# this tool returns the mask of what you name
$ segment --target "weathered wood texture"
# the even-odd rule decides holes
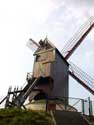
[[[43,51],[45,50],[40,51],[37,55],[36,53],[36,57],[34,65],[34,71],[33,69],[34,75],[33,73],[34,77],[37,77],[42,76],[46,77],[50,76],[54,81],[53,87],[54,85],[52,92],[51,90],[51,95],[53,96],[68,97],[68,90],[69,92],[68,87],[68,66],[66,62],[62,57],[56,50],[57,49],[53,49],[49,51],[47,50]]]
[[[47,51],[46,53],[46,51],[37,55],[36,56],[35,62],[34,65],[34,71],[33,69],[34,75],[33,73],[34,77],[45,76],[46,77],[51,75],[50,72],[51,74],[50,70],[51,72],[51,64],[54,60],[55,62],[55,55],[53,54],[54,52],[54,50],[50,51]]]
[[[54,87],[52,92],[52,96],[69,97],[68,96],[69,92],[68,88],[69,90],[68,79],[68,66],[63,58],[61,58],[61,57],[56,51],[55,58],[55,62],[51,64],[51,77],[53,78],[54,82]]]

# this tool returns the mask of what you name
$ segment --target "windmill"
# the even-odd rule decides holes
[[[74,64],[68,61],[68,60],[73,53],[79,46],[88,34],[92,29],[94,25],[94,21],[93,18],[89,18],[87,22],[77,31],[71,39],[65,46],[62,50],[61,52],[54,46],[52,42],[49,41],[47,37],[43,40],[40,40],[39,43],[35,42],[33,39],[29,39],[29,41],[27,44],[27,45],[31,50],[35,51],[34,54],[35,58],[34,62],[33,71],[32,75],[28,74],[27,77],[27,83],[25,87],[21,90],[19,91],[18,89],[13,92],[9,89],[8,93],[8,97],[6,102],[6,107],[12,107],[16,106],[19,107],[23,106],[24,103],[28,96],[29,96],[29,101],[42,99],[52,97],[69,97],[69,75],[71,76],[80,84],[92,94],[94,95],[94,79],[90,77],[87,73],[84,72]],[[14,93],[17,93],[14,97],[10,103],[9,99],[9,95],[11,94],[15,95]],[[68,100],[66,100],[66,103],[68,103]]]
[[[51,76],[53,77],[51,78],[55,77],[54,80],[55,81],[57,80],[58,82],[54,84],[57,84],[55,92],[53,95],[55,96],[56,93],[56,96],[67,97],[68,97],[68,76],[66,76],[69,74],[71,76],[86,89],[92,94],[94,95],[94,79],[89,76],[88,74],[83,71],[77,66],[71,62],[68,61],[68,60],[73,53],[79,46],[82,43],[86,36],[87,36],[94,26],[94,18],[92,17],[88,19],[86,23],[82,26],[80,28],[69,41],[62,50],[61,53],[60,53],[54,45],[46,38],[43,42],[43,44],[47,43],[47,42],[52,46],[52,50],[54,48],[56,52],[53,53],[58,53],[62,58],[65,63],[65,66],[63,63],[61,64],[59,63],[62,61],[58,60],[58,63],[60,64],[51,67],[54,69],[52,69],[54,73],[53,72],[52,75],[54,74],[54,76]],[[36,53],[41,50],[37,50],[35,53],[36,56],[38,54]],[[61,78],[62,76],[62,81],[61,83],[59,81],[60,80],[59,77]],[[65,72],[59,70],[63,70],[63,68],[66,70]],[[57,70],[56,77],[55,76],[55,70]],[[60,92],[60,96],[59,93],[59,92],[61,88],[62,94]],[[33,42],[33,40],[31,39],[30,38],[29,44],[30,42],[30,41]],[[34,70],[39,74],[38,71],[37,72],[35,68]],[[51,55],[50,52],[48,55],[52,56]],[[41,65],[42,69],[45,69],[42,67]],[[60,87],[59,89],[58,86],[61,86]],[[29,46],[28,46],[29,48],[31,47]],[[50,58],[53,59],[53,57]],[[63,66],[62,68],[62,64],[63,64]],[[64,75],[65,78],[63,78]],[[54,65],[53,63],[52,65]],[[44,67],[46,67],[45,65]],[[46,69],[45,71],[47,71]],[[65,75],[66,73],[67,75]],[[63,89],[64,87],[64,91]],[[41,42],[42,44],[42,41]],[[47,60],[47,57],[46,58]],[[61,72],[58,72],[59,71]],[[66,83],[63,83],[64,82]],[[64,92],[66,93],[63,93]],[[60,84],[60,85],[59,84],[60,83]]]

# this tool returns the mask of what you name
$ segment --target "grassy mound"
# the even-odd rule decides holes
[[[45,112],[39,111],[29,111],[18,109],[0,109],[0,125],[52,125],[52,120],[51,115]]]

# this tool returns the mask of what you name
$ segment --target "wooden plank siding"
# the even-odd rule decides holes
[[[42,89],[46,93],[51,96],[56,97],[56,96],[59,97],[68,97],[69,95],[69,86],[68,79],[69,81],[68,74],[68,70],[69,66],[65,59],[64,58],[61,54],[57,49],[52,47],[52,49],[50,46],[50,49],[38,49],[40,50],[35,53],[35,58],[33,72],[33,76],[36,78],[42,76],[46,78],[47,77],[49,77],[53,79],[53,89],[50,89],[50,87],[49,82],[46,86],[43,82],[43,85],[37,86],[38,89]],[[45,91],[47,90],[47,87],[49,91]],[[68,103],[68,102],[69,101],[65,102]]]
[[[54,54],[56,55],[55,59],[56,58],[54,63],[52,64],[51,65],[51,77],[53,78],[54,82],[54,88],[52,92],[52,96],[68,97],[69,95],[69,84],[68,79],[69,81],[68,74],[68,65],[66,63],[61,57],[58,53]]]
[[[42,53],[41,53],[37,55],[36,56],[34,66],[34,71],[33,69],[34,75],[34,77],[45,76],[50,76],[51,75],[50,72],[51,67],[51,63],[55,61],[55,54],[53,53],[56,53],[52,50],[53,51],[49,51]]]

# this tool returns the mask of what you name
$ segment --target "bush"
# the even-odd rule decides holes
[[[14,108],[15,109],[10,108],[12,109],[0,109],[0,125],[52,125],[51,115],[45,112],[41,111],[30,111]]]

